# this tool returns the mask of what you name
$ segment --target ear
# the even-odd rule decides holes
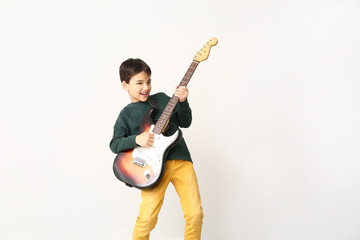
[[[129,87],[127,83],[124,81],[120,83],[122,84],[122,86],[125,91],[128,91]]]

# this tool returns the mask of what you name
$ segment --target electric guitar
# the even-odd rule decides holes
[[[180,129],[170,136],[165,136],[162,134],[166,128],[172,113],[176,106],[179,100],[174,94],[166,106],[156,124],[153,123],[151,116],[153,109],[149,109],[143,118],[139,133],[145,132],[145,131],[154,133],[154,144],[149,148],[139,147],[121,152],[115,158],[113,165],[113,170],[115,175],[119,180],[124,182],[127,186],[134,187],[141,189],[151,188],[156,186],[162,178],[164,172],[166,157],[169,151],[181,140],[182,134]],[[186,86],[196,69],[199,63],[207,59],[208,58],[211,47],[217,44],[217,38],[211,38],[195,55],[191,64],[179,85],[180,86]]]

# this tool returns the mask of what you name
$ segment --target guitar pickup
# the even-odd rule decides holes
[[[133,161],[133,164],[137,165],[143,168],[146,166],[146,161],[140,158],[136,157]]]

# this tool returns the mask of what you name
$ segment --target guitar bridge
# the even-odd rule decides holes
[[[133,162],[133,164],[137,165],[143,168],[146,166],[146,161],[140,158],[136,157]]]

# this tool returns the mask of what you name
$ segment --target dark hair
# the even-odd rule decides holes
[[[120,78],[121,82],[126,81],[124,82],[129,83],[130,79],[135,75],[143,71],[149,75],[151,75],[151,70],[149,66],[142,60],[141,59],[137,59],[129,58],[121,64],[119,70]]]

